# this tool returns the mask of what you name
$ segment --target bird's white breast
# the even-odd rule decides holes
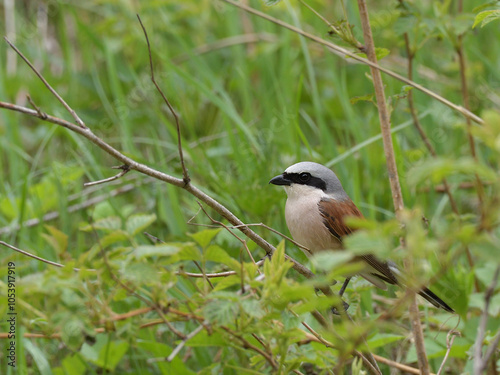
[[[321,198],[327,197],[331,198],[321,190],[316,188],[304,185],[293,184],[285,187],[288,197],[285,209],[285,216],[288,228],[295,241],[308,248],[312,253],[323,250],[338,248],[340,244],[337,239],[333,237],[323,222],[323,218],[320,213],[318,205]]]

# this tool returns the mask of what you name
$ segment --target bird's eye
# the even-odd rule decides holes
[[[301,182],[308,182],[310,180],[311,176],[311,174],[306,172],[299,174],[299,178]]]

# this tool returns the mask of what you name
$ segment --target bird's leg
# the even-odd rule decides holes
[[[349,276],[344,282],[339,292],[339,296],[342,297],[351,279]]]

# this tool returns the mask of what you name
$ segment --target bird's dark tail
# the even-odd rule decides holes
[[[452,313],[456,312],[453,309],[429,289],[424,287],[424,288],[417,293],[419,294],[436,307],[441,308],[448,312]]]

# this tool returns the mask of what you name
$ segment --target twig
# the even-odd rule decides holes
[[[366,367],[370,372],[371,373],[377,375],[381,375],[381,374],[380,370],[373,365],[362,353],[354,349],[353,354],[361,359]],[[302,324],[317,340],[319,342],[326,346],[328,348],[335,348],[335,345],[326,340],[313,329],[308,323],[304,322],[302,322]]]
[[[148,35],[146,29],[140,17],[137,13],[137,17],[142,28],[144,33],[147,44],[149,56],[150,67],[151,75],[151,79],[158,92],[159,92],[163,99],[173,116],[175,120],[177,132],[178,147],[178,151],[181,165],[183,173],[183,180],[185,185],[188,185],[190,182],[190,178],[187,169],[185,165],[182,146],[181,131],[178,115],[175,111],[167,98],[155,80],[153,64],[151,49],[149,40]]]
[[[253,345],[240,335],[233,331],[229,328],[225,326],[220,326],[221,330],[222,329],[237,339],[241,342],[243,348],[252,350],[264,357],[274,370],[278,370],[279,366],[271,355],[259,348]]]
[[[383,363],[389,366],[409,373],[419,375],[421,374],[420,370],[388,359],[374,354],[375,359],[379,362]],[[431,373],[428,375],[436,375],[438,374]]]
[[[208,273],[204,274],[200,273],[196,273],[181,271],[177,271],[176,274],[179,275],[197,278],[206,278],[204,277],[211,278],[227,277],[230,276],[237,275],[236,271],[229,271],[213,273]],[[262,259],[254,263],[258,266],[261,266],[265,261],[265,259]]]
[[[200,324],[197,328],[187,335],[186,336],[177,346],[171,353],[168,357],[151,358],[146,361],[149,363],[153,363],[165,361],[170,362],[173,360],[182,349],[185,346],[186,342],[195,336],[200,332],[201,332],[205,326]]]
[[[76,113],[64,100],[51,86],[28,59],[27,59],[7,37],[4,37],[5,40],[9,45],[25,62],[51,92],[62,104],[75,120],[77,124],[80,128],[85,130],[87,128],[83,121],[79,117]]]
[[[390,129],[390,115],[388,111],[386,103],[383,83],[381,77],[380,71],[375,68],[371,67],[371,70],[377,103],[382,136],[391,190],[396,216],[400,213],[404,206],[392,141]],[[410,317],[417,355],[419,367],[423,375],[428,375],[430,372],[425,349],[423,333],[420,320],[416,298],[416,294],[412,291],[408,290],[411,296],[409,309]],[[365,0],[358,0],[358,5],[363,31],[366,53],[369,60],[376,63],[377,61],[366,2]],[[401,239],[403,246],[405,240]]]
[[[447,338],[447,350],[444,357],[440,367],[436,375],[440,375],[443,370],[448,357],[452,347],[454,341],[457,336],[460,336],[460,332],[454,331],[456,330],[452,330],[448,333]]]
[[[127,165],[123,165],[116,167],[112,167],[112,169],[122,169],[122,171],[116,175],[108,178],[97,181],[85,183],[84,182],[84,186],[87,187],[105,183],[113,181],[118,179],[123,176],[130,171],[130,167]]]
[[[489,306],[499,279],[500,269],[499,265],[496,270],[491,283],[485,293],[485,306],[482,313],[474,346],[474,360],[473,365],[474,375],[481,375],[487,366],[489,359],[496,349],[500,340],[500,330],[497,334],[487,350],[484,356],[482,356],[483,341],[484,341],[486,334],[486,329],[488,318],[488,314]]]
[[[30,95],[27,95],[27,99],[28,101],[32,106],[39,114],[41,118],[47,117],[45,116],[47,115],[43,112],[41,110],[34,102]]]
[[[459,112],[463,115],[470,118],[475,122],[479,124],[484,124],[484,120],[461,106],[457,105],[419,84],[410,80],[405,77],[398,74],[373,62],[363,58],[341,47],[314,35],[308,33],[298,28],[245,5],[241,3],[231,0],[221,0],[227,3],[244,10],[292,31],[325,46],[330,48],[335,51],[339,52],[344,59],[348,59],[344,56],[346,56],[383,72],[392,77],[413,87],[453,109]]]
[[[24,250],[22,250],[11,245],[3,241],[0,241],[0,245],[4,246],[24,255],[40,261],[50,265],[62,268],[65,267],[64,265],[59,263],[48,260],[32,254]],[[78,268],[73,268],[74,271],[78,272],[82,269]],[[86,269],[86,271],[90,271],[94,272],[97,270],[91,269]]]

